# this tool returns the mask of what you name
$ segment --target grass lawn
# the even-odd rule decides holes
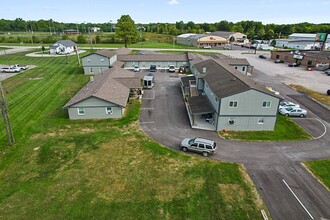
[[[330,188],[330,159],[326,159],[328,160],[320,160],[305,162],[305,163],[312,172],[326,185],[329,190]]]
[[[220,136],[226,139],[236,140],[249,141],[292,141],[307,140],[313,138],[298,125],[288,117],[283,116],[278,114],[277,120],[274,131],[230,131],[222,132],[224,131],[218,132]]]
[[[11,48],[5,47],[0,47],[0,50],[6,50]]]
[[[315,92],[315,91],[308,89],[300,85],[291,85],[289,86],[300,92],[304,93],[309,96],[322,103],[326,105],[330,106],[330,96],[327,95],[325,90],[324,93]]]
[[[140,110],[140,102],[134,99],[129,103],[126,116],[122,119],[108,120],[69,120],[67,112],[61,108],[89,79],[77,65],[76,57],[69,56],[70,63],[66,65],[66,57],[27,57],[22,53],[0,56],[0,63],[19,63],[23,65],[36,65],[36,67],[6,80],[3,84],[9,105],[11,118],[17,143],[13,146],[7,146],[2,121],[0,123],[0,219],[254,219],[261,219],[260,210],[266,208],[256,200],[255,189],[244,179],[241,165],[208,160],[196,155],[188,155],[163,147],[149,139],[139,130],[137,122]]]

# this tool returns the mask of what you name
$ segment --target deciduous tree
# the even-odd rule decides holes
[[[120,19],[117,20],[117,24],[116,35],[123,40],[126,48],[128,44],[136,42],[139,37],[139,34],[134,22],[129,15],[122,15]]]

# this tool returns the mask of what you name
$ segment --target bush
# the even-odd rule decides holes
[[[87,42],[87,38],[82,34],[80,34],[77,38],[77,43],[80,44],[86,44]]]

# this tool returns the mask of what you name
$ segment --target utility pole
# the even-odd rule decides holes
[[[8,109],[4,94],[2,86],[0,81],[0,104],[1,112],[4,122],[4,124],[8,140],[8,144],[11,145],[13,145],[15,142],[14,136],[13,132],[12,127],[9,116]]]
[[[80,62],[79,51],[77,44],[75,47],[75,50],[78,62],[78,66],[80,66]]]

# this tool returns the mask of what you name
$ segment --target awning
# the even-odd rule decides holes
[[[215,111],[213,107],[207,97],[208,96],[193,96],[195,97],[190,97],[188,98],[188,102],[192,115],[199,115],[204,114],[216,112]]]

